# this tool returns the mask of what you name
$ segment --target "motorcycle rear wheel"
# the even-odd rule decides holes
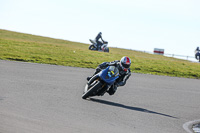
[[[94,45],[90,45],[89,48],[89,50],[96,50],[95,46]]]

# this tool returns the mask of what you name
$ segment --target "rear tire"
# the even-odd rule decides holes
[[[97,91],[102,85],[100,81],[98,80],[96,80],[90,84],[92,84],[94,83],[94,86],[93,84],[89,89],[88,89],[88,85],[86,85],[84,93],[82,96],[83,99],[85,99],[89,97],[89,96],[93,96],[96,95]],[[86,90],[87,88],[88,90]],[[95,82],[97,82],[95,83],[94,82]]]
[[[94,45],[90,45],[89,48],[89,50],[95,50],[95,49]]]

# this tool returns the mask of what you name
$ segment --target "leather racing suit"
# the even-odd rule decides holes
[[[101,43],[105,41],[103,39],[101,33],[100,33],[96,36],[95,41],[96,41],[98,50],[101,49],[100,47],[104,44],[103,43]],[[99,42],[100,38],[102,40],[102,42],[100,41]]]

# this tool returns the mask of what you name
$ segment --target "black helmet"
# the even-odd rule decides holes
[[[99,32],[100,35],[102,35],[102,32]]]
[[[120,63],[121,68],[125,71],[129,70],[127,69],[130,68],[131,62],[130,58],[125,56],[121,58]]]

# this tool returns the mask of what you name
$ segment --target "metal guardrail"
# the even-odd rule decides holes
[[[169,57],[174,57],[175,58],[189,60],[194,62],[198,62],[198,60],[196,60],[195,56],[187,56],[183,55],[169,54],[167,53],[165,54],[166,53],[162,54],[161,55]],[[146,51],[135,50],[133,51],[137,51],[151,54],[156,54],[154,52]]]
[[[188,60],[190,58],[196,59],[194,58],[196,57],[190,56],[181,55],[171,54],[165,54],[163,55],[174,57],[183,57],[187,59]]]
[[[198,62],[198,60],[196,60],[195,56],[188,56],[182,55],[170,54],[166,53],[166,55],[164,52],[163,56],[172,57],[180,59],[187,60],[194,62]],[[146,51],[137,50],[131,49],[127,49],[130,50],[141,52],[152,54],[154,54],[154,52]],[[112,47],[115,48],[119,48],[117,47]]]

